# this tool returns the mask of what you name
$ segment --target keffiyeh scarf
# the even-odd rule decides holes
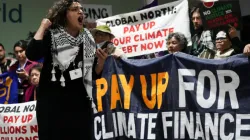
[[[55,67],[59,68],[61,72],[61,79],[60,77],[61,86],[66,86],[65,84],[65,80],[63,76],[63,72],[67,69],[72,62],[74,65],[74,61],[79,51],[79,45],[83,43],[83,63],[82,67],[83,71],[83,82],[87,92],[89,99],[92,100],[92,74],[92,69],[94,61],[95,53],[96,49],[96,45],[92,36],[90,32],[85,27],[83,31],[82,30],[76,38],[73,37],[64,30],[64,28],[60,27],[55,29],[50,29],[52,41],[52,48],[51,46],[52,57],[53,61],[52,62],[53,68],[51,72],[52,74],[52,81],[56,81],[55,74]],[[92,107],[94,110],[95,113],[96,111],[95,106],[93,102],[93,100],[92,102]]]

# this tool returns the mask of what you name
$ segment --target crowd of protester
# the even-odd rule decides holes
[[[205,30],[203,26],[200,12],[201,12],[199,8],[195,7],[190,11],[190,18],[193,24],[194,32],[192,36],[192,45],[188,47],[188,41],[184,34],[177,32],[172,33],[166,38],[167,46],[167,50],[165,51],[147,55],[132,58],[137,59],[145,59],[159,57],[177,52],[181,52],[196,56],[199,58],[210,59],[219,59],[226,58],[238,54],[243,53],[250,56],[250,44],[243,44],[237,34],[237,30],[233,26],[229,25],[229,30],[220,30],[215,33],[213,30]],[[28,44],[30,40],[34,37],[35,33],[29,32],[27,40],[20,40],[15,43],[13,47],[14,57],[6,57],[4,45],[0,43],[0,74],[10,71],[14,72],[18,75],[19,87],[19,100],[18,98],[19,103],[36,100],[36,90],[39,84],[40,73],[43,65],[43,59],[35,61],[30,61],[26,56],[25,52]],[[113,46],[112,39],[115,37],[112,33],[110,29],[107,25],[101,25],[94,28],[90,30],[94,38],[97,48],[103,49],[105,53],[101,53],[98,49],[96,53],[99,54],[95,61],[103,66],[104,62],[99,61],[104,60],[110,55],[118,56],[126,58],[122,50],[117,48]]]
[[[179,52],[183,52],[191,55],[196,56],[199,58],[208,59],[220,59],[229,57],[233,55],[243,53],[243,49],[245,54],[248,54],[249,45],[245,45],[241,41],[237,34],[237,30],[232,26],[229,23],[228,27],[214,30],[206,30],[203,25],[201,16],[200,12],[201,12],[199,8],[195,7],[191,10],[190,14],[190,18],[192,22],[193,26],[194,32],[191,39],[192,41],[192,45],[190,46],[187,45],[186,37],[181,33],[176,32],[169,35],[168,39],[167,37],[167,42],[168,50],[164,52],[155,53],[157,54],[153,57],[157,57],[170,53]],[[244,49],[245,46],[245,51]]]
[[[42,68],[42,61],[31,61],[26,57],[26,53],[25,52],[27,48],[27,44],[34,34],[30,32],[27,39],[17,41],[13,46],[13,52],[14,56],[10,57],[6,56],[5,46],[1,43],[0,44],[0,74],[2,74],[8,72],[15,73],[18,77],[18,102],[21,103],[31,101],[35,101],[36,99],[36,87],[38,86],[40,77],[40,72]],[[3,80],[1,77],[0,79],[1,83]]]
[[[13,51],[16,58],[7,58],[5,55],[5,48],[3,44],[0,44],[0,74],[7,72],[13,72],[17,74],[19,85],[19,103],[37,100],[37,117],[39,129],[39,139],[46,140],[49,134],[53,132],[53,136],[63,138],[75,136],[79,138],[84,135],[78,135],[86,130],[82,130],[85,126],[88,131],[84,137],[90,137],[89,128],[91,125],[91,101],[85,97],[91,98],[88,92],[93,87],[88,85],[93,80],[97,79],[101,75],[106,58],[110,55],[116,58],[126,58],[126,56],[120,48],[113,45],[112,40],[115,37],[107,25],[101,25],[89,30],[85,28],[82,31],[84,15],[81,4],[77,1],[60,0],[49,11],[47,18],[43,19],[39,28],[35,33],[30,33],[27,39],[17,41],[13,46]],[[186,53],[204,59],[221,59],[229,57],[233,55],[243,53],[250,56],[250,44],[243,44],[237,34],[236,28],[228,24],[228,30],[220,30],[216,32],[210,30],[206,30],[203,26],[199,8],[193,8],[190,13],[190,18],[193,24],[194,32],[192,36],[192,45],[188,46],[187,38],[181,32],[175,32],[166,37],[167,47],[166,51],[155,53],[141,57],[134,57],[134,59],[143,58],[161,57],[165,55],[180,52]],[[84,118],[89,117],[83,121],[82,114],[85,114]],[[76,124],[82,127],[78,128]]]

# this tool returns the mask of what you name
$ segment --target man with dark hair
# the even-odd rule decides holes
[[[202,23],[201,14],[200,15],[201,12],[199,8],[196,7],[191,10],[191,19],[193,23],[195,33],[192,37],[192,45],[190,49],[189,47],[189,54],[202,58],[212,59],[215,57],[216,51],[215,41],[215,37],[213,37],[213,31],[209,30],[205,30]],[[227,32],[231,41],[234,51],[239,52],[243,52],[244,46],[240,40],[237,34],[237,30],[232,26],[229,24],[227,28],[229,28]]]
[[[0,43],[0,74],[1,74],[8,71],[10,66],[12,65],[14,61],[10,59],[7,59],[5,56],[5,50],[4,45]]]
[[[212,39],[212,32],[208,30],[204,30],[200,13],[200,9],[196,7],[191,10],[191,18],[194,28],[195,33],[192,37],[192,45],[189,51],[189,54],[196,56],[200,58],[206,58],[210,59],[214,58],[215,54],[215,47],[214,42]]]

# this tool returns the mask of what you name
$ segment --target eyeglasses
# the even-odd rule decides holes
[[[217,40],[215,41],[224,41],[228,38],[220,37],[215,39]]]

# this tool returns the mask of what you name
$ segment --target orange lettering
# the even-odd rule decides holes
[[[117,102],[118,101],[120,101],[121,106],[122,106],[120,94],[118,84],[117,77],[116,75],[112,75],[111,84],[112,84],[111,87],[111,110],[116,108]]]
[[[147,84],[146,79],[144,75],[140,75],[140,79],[142,88],[142,95],[144,102],[149,109],[153,109],[155,107],[156,101],[156,74],[151,74],[152,87],[151,88],[151,99],[152,100],[148,99],[147,94]]]
[[[124,91],[124,109],[129,109],[130,107],[130,101],[131,93],[134,83],[134,77],[132,74],[130,77],[129,84],[127,81],[125,75],[119,75],[119,77],[121,81],[122,86]]]
[[[162,94],[165,92],[168,85],[169,76],[167,72],[161,72],[163,73],[158,73],[158,77],[157,90],[157,99],[158,109],[160,109],[162,104]],[[163,80],[165,80],[164,84],[163,81]]]
[[[97,95],[97,100],[98,112],[99,112],[103,111],[102,102],[102,97],[106,94],[108,87],[108,85],[106,79],[102,78],[97,80],[96,81]],[[102,86],[103,84],[103,88],[101,88]]]

